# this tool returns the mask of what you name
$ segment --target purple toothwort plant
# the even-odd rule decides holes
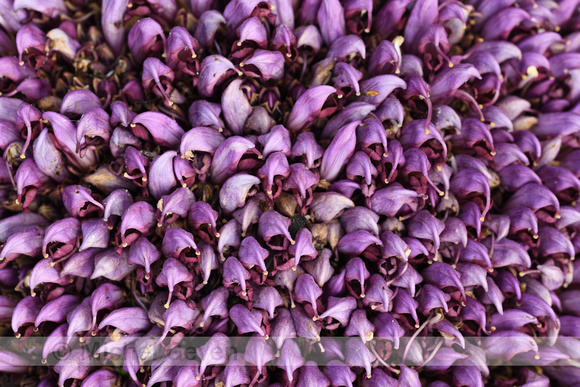
[[[0,323],[10,324],[0,356],[0,384],[52,386],[372,386],[578,386],[580,303],[580,204],[580,11],[577,0],[464,1],[408,0],[163,0],[0,0],[0,303]]]

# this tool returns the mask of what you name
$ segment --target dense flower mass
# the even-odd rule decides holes
[[[0,273],[0,384],[8,386],[174,386],[178,387],[289,386],[575,386],[580,385],[580,265],[574,260],[580,245],[580,0],[383,0],[0,0]]]

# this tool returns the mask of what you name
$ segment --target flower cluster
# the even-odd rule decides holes
[[[43,346],[19,346],[32,358],[57,358],[55,364],[34,367],[14,348],[0,348],[0,377],[11,385],[68,386],[411,386],[519,386],[578,385],[580,381],[580,342],[558,341],[560,337],[580,338],[580,266],[573,261],[580,248],[580,13],[577,0],[382,0],[162,0],[0,0],[0,254],[0,318],[3,335],[25,340],[44,337]],[[184,343],[195,338],[206,338],[187,363],[180,363]],[[536,367],[491,367],[490,358],[525,362]],[[245,350],[229,351],[233,338],[246,338]]]

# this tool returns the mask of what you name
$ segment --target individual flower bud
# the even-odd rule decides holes
[[[326,294],[329,296],[337,297],[345,294],[347,290],[346,284],[345,282],[346,270],[342,269],[339,273],[332,276],[326,285]]]
[[[304,387],[314,385],[322,387],[326,387],[330,386],[330,381],[320,369],[316,363],[312,361],[307,361],[304,366],[300,367],[300,376],[298,380],[297,387]]]
[[[21,62],[24,66],[24,58],[26,57],[27,61],[26,62],[32,66],[32,63],[35,63],[35,66],[42,66],[45,60],[41,59],[46,54],[45,50],[47,39],[43,31],[33,24],[27,24],[19,28],[16,34],[15,43],[16,41],[16,46],[19,56],[19,65]],[[30,59],[36,59],[34,62]]]
[[[291,174],[286,156],[280,152],[275,152],[269,156],[263,166],[258,171],[258,177],[263,180],[263,185],[267,196],[272,200],[280,194],[282,187],[282,182],[281,180],[286,178]],[[273,192],[274,182],[278,188],[277,192]]]
[[[13,261],[21,255],[26,255],[32,257],[39,255],[43,246],[44,233],[44,229],[38,226],[31,226],[11,235],[6,241],[0,253],[0,262],[5,265],[6,262]]]
[[[278,311],[276,319],[272,323],[271,335],[274,342],[279,350],[282,348],[284,342],[288,339],[288,341],[294,341],[291,339],[296,338],[296,331],[291,313],[288,309],[283,308]]]
[[[372,364],[376,359],[375,355],[373,355],[362,341],[352,338],[354,339],[349,339],[346,343],[346,363],[351,367],[361,367],[365,370],[367,379],[371,378],[372,374]]]
[[[227,179],[220,190],[220,206],[226,213],[230,213],[239,208],[245,207],[248,195],[252,196],[255,192],[254,186],[260,183],[260,179],[258,177],[250,175],[246,173],[239,173]]]
[[[390,310],[390,300],[393,296],[393,292],[389,288],[384,278],[379,274],[374,274],[369,277],[365,297],[362,302],[366,306],[370,306],[371,310],[376,310],[380,312],[385,313]]]
[[[551,227],[544,226],[539,229],[540,243],[539,250],[541,255],[546,257],[551,255],[569,257],[574,257],[574,249],[571,241],[561,232]]]
[[[445,142],[436,128],[429,122],[421,120],[413,120],[405,125],[402,130],[402,134],[400,138],[401,145],[405,148],[412,147],[418,148],[425,152],[430,161],[439,168],[444,165],[447,158],[447,147]]]
[[[447,303],[450,299],[450,295],[445,293],[439,289],[431,285],[425,284],[417,297],[421,312],[426,316],[434,309],[441,308],[447,313],[449,310]]]
[[[490,191],[489,183],[488,182],[484,175],[474,170],[466,169],[459,172],[451,179],[450,186],[451,191],[459,200],[466,200],[467,196],[472,198],[470,200],[476,203],[482,213],[479,221],[483,221],[491,206]],[[472,199],[475,196],[477,200]]]
[[[398,183],[393,183],[386,188],[376,191],[374,195],[371,198],[371,209],[381,215],[385,215],[389,217],[393,217],[400,211],[405,209],[405,207],[415,209],[418,207],[419,195],[414,191],[405,189]]]
[[[36,139],[32,148],[35,163],[39,170],[47,176],[58,182],[62,182],[71,177],[71,175],[67,168],[67,164],[64,157],[59,151],[49,136],[48,129],[44,128]]]
[[[445,222],[445,227],[440,236],[440,241],[443,242],[452,243],[456,244],[461,243],[464,248],[467,244],[468,235],[465,223],[461,220],[457,218],[453,217],[448,217]]]
[[[145,279],[148,280],[150,275],[151,268],[151,264],[160,259],[161,253],[157,249],[147,238],[143,237],[139,237],[131,246],[129,252],[127,263],[135,265],[139,265],[143,267],[145,272]]]
[[[216,33],[226,24],[226,20],[220,12],[211,9],[204,12],[199,16],[198,25],[196,29],[195,37],[200,43],[204,47],[208,48],[214,46],[214,41]]]
[[[233,248],[238,248],[241,243],[242,229],[240,223],[234,219],[233,219],[228,222],[220,229],[218,242],[217,249],[223,262],[225,259],[224,253],[229,251]]]
[[[481,301],[485,304],[493,304],[501,315],[503,312],[503,303],[505,299],[500,289],[489,276],[487,279],[487,285],[488,289],[483,294]]]
[[[324,368],[323,372],[327,377],[330,381],[332,385],[352,386],[356,378],[356,374],[345,364],[337,360],[331,360]]]
[[[340,89],[346,89],[347,93],[350,90],[354,91],[356,96],[360,96],[360,91],[359,82],[362,78],[362,73],[349,64],[342,62],[338,62],[335,66],[333,70],[334,76],[334,86]]]
[[[268,312],[269,318],[273,320],[275,309],[279,306],[284,305],[284,300],[278,291],[273,287],[269,286],[269,287],[258,288],[254,293],[252,300],[253,304],[253,307],[264,310],[264,311]]]
[[[318,286],[322,288],[327,281],[331,278],[334,273],[334,268],[330,265],[330,260],[332,256],[332,252],[328,249],[323,249],[316,259],[302,263],[304,268],[314,279]]]
[[[153,111],[147,111],[134,117],[130,125],[134,134],[138,137],[146,141],[152,141],[163,147],[173,149],[177,149],[184,134],[184,130],[172,119],[164,114]]]
[[[379,75],[360,82],[361,92],[364,95],[359,99],[362,101],[377,106],[381,105],[392,92],[397,88],[406,89],[408,84],[396,75],[386,74],[388,75]]]
[[[401,259],[407,261],[411,253],[411,250],[405,241],[401,237],[394,233],[390,231],[384,231],[380,236],[381,243],[382,247],[382,254],[383,258],[396,257]]]
[[[79,152],[80,157],[84,157],[87,148],[96,149],[106,144],[108,144],[112,130],[109,124],[109,116],[104,110],[97,108],[87,112],[82,116],[77,125],[77,141],[76,152]]]
[[[419,328],[417,312],[418,302],[413,299],[410,295],[407,290],[399,289],[393,301],[393,312],[400,314],[410,314],[412,318],[415,322],[415,328]],[[376,320],[375,322],[375,326],[378,326]],[[377,336],[380,337],[379,332],[377,332]]]
[[[218,218],[218,213],[214,210],[211,207],[207,202],[198,201],[193,203],[189,209],[188,214],[188,222],[196,231],[205,226],[208,227],[210,233],[218,237],[220,236],[216,228],[216,222]]]
[[[192,307],[182,300],[174,300],[163,315],[164,325],[163,333],[162,334],[157,341],[157,343],[161,343],[170,331],[176,328],[181,328],[187,331],[191,330],[192,326],[192,323],[200,313],[194,302],[193,307]]]
[[[257,367],[258,374],[263,374],[264,370],[264,366],[269,362],[275,359],[275,356],[271,346],[263,337],[252,336],[247,343],[246,348],[244,354],[244,360],[248,362],[248,363]]]
[[[180,149],[181,157],[191,160],[195,157],[195,152],[205,152],[213,154],[224,141],[225,139],[223,135],[215,129],[204,127],[194,127],[194,128],[186,132],[181,140]]]
[[[170,98],[170,94],[173,88],[171,84],[174,80],[175,75],[174,74],[170,67],[165,65],[157,58],[150,57],[146,59],[143,64],[142,83],[144,89],[151,90],[156,95],[164,99],[167,106],[172,107],[174,103]]]
[[[241,76],[241,72],[227,59],[220,55],[213,55],[207,57],[202,61],[199,74],[199,81],[196,88],[203,97],[208,98],[212,96],[216,87],[236,72]]]
[[[300,130],[311,125],[316,119],[325,117],[331,114],[336,108],[332,106],[325,108],[326,102],[332,94],[338,91],[333,87],[325,85],[321,85],[310,88],[300,96],[294,105],[288,117],[286,126],[289,130],[294,131]]]
[[[473,230],[475,231],[475,235],[479,240],[481,229],[481,221],[482,217],[481,212],[478,206],[473,202],[467,202],[462,206],[458,217],[462,220],[466,227],[470,227],[469,231]]]
[[[49,258],[50,255],[55,260],[67,255],[77,248],[81,232],[81,225],[78,219],[74,218],[64,218],[52,224],[46,228],[42,245],[42,254],[44,258]]]
[[[113,156],[116,157],[120,157],[124,155],[125,149],[129,146],[137,147],[141,147],[140,140],[128,130],[120,127],[114,129],[109,142],[109,147]]]
[[[233,284],[239,284],[243,296],[247,296],[247,288],[246,281],[250,279],[250,274],[235,257],[229,257],[223,265],[223,282],[224,286],[228,287]]]
[[[25,208],[29,206],[35,198],[38,191],[43,191],[47,188],[50,178],[42,172],[36,164],[34,160],[30,159],[26,159],[18,168],[14,177],[15,185],[16,183],[17,199],[17,204],[21,204]]]
[[[292,148],[292,157],[304,157],[308,169],[318,166],[317,160],[321,159],[324,153],[324,149],[319,145],[314,136],[313,132],[304,132],[299,134]]]
[[[243,358],[244,354],[240,353],[234,353],[230,358],[222,373],[222,378],[226,386],[235,386],[239,385],[248,384],[251,382],[250,373],[249,367]]]
[[[229,293],[227,289],[223,287],[219,287],[211,292],[211,293],[202,299],[200,303],[200,306],[203,311],[203,315],[200,324],[201,327],[204,327],[205,323],[213,316],[217,316],[225,318],[229,315],[229,311],[227,305],[227,300],[229,296]]]
[[[164,256],[186,261],[187,263],[189,259],[196,259],[200,253],[194,240],[192,234],[181,228],[170,228],[165,233],[161,250]]]
[[[178,26],[174,26],[170,32],[167,41],[167,54],[166,63],[175,70],[180,64],[195,61],[199,47],[198,43],[185,28]],[[194,68],[198,67],[194,64]]]
[[[133,202],[133,198],[127,190],[122,189],[118,189],[111,193],[108,197],[103,200],[104,212],[103,220],[108,223],[111,216],[122,216],[125,212],[130,206]]]
[[[558,197],[562,200],[569,202],[574,200],[578,197],[578,193],[580,188],[580,181],[572,172],[565,168],[550,165],[546,165],[538,170],[538,176],[545,182],[545,186],[549,188]]]
[[[105,0],[103,4],[101,16],[101,23],[103,27],[103,34],[108,44],[116,55],[120,54],[125,38],[125,32],[123,24],[123,16],[128,7],[129,1],[125,0],[118,1],[114,0]]]
[[[250,42],[257,46],[261,48],[266,48],[268,41],[268,33],[265,27],[262,23],[260,19],[256,17],[251,17],[242,22],[237,29],[237,34],[239,38],[236,44],[240,48],[245,42]]]
[[[240,245],[238,254],[240,262],[247,268],[250,269],[257,265],[261,270],[262,274],[267,275],[268,271],[266,267],[265,260],[269,257],[269,253],[267,249],[262,248],[259,243],[255,238],[250,236],[243,239]]]
[[[247,59],[240,63],[240,66],[246,75],[258,78],[264,81],[267,81],[271,79],[278,80],[284,76],[284,56],[278,51],[272,51],[257,49],[250,58]]]
[[[349,199],[340,194],[333,192],[314,194],[314,198],[310,206],[317,221],[327,223],[341,215],[343,210],[354,207],[354,203]]]
[[[238,304],[233,306],[230,310],[229,314],[232,321],[237,327],[240,333],[257,333],[262,336],[266,336],[266,332],[264,330],[262,326],[262,312],[258,310],[249,311],[248,308],[240,304]]]
[[[164,224],[170,224],[176,221],[179,217],[186,218],[195,200],[193,193],[187,188],[177,188],[175,191],[168,195],[163,196],[159,201],[157,205],[158,212],[156,216],[158,221],[157,226],[160,227]]]
[[[199,127],[210,127],[221,132],[224,126],[223,121],[219,117],[221,114],[221,105],[219,104],[211,103],[204,100],[199,100],[192,103],[188,111],[188,117],[191,124],[194,128]]]
[[[516,191],[504,206],[504,210],[509,210],[516,207],[526,207],[535,212],[537,218],[545,222],[552,223],[559,218],[560,206],[557,197],[545,187],[537,184],[530,183],[523,186]]]
[[[371,162],[370,158],[366,153],[359,151],[352,156],[348,163],[346,170],[347,177],[352,180],[356,180],[356,177],[361,177],[367,185],[371,185],[373,182],[373,177],[376,177],[378,173],[377,170]]]
[[[156,56],[155,54],[166,52],[166,39],[162,27],[154,20],[150,18],[145,18],[138,21],[130,30],[128,36],[128,46],[135,61],[139,63],[143,62],[147,57]]]
[[[168,151],[155,157],[152,162],[149,171],[149,179],[148,188],[151,195],[157,199],[161,199],[161,196],[168,195],[172,188],[177,185],[177,181],[173,172],[173,159],[177,156],[177,152],[173,151]]]
[[[99,211],[104,209],[102,204],[97,201],[92,195],[91,190],[88,189],[79,185],[72,185],[67,187],[63,190],[62,199],[65,207],[70,214],[75,217],[85,217],[91,213]]]
[[[60,274],[63,276],[69,275],[73,275],[82,278],[90,278],[94,270],[95,264],[94,255],[101,249],[93,248],[88,249],[77,253],[68,258],[62,269]]]
[[[11,326],[13,331],[16,337],[20,337],[19,331],[21,327],[27,324],[33,324],[36,318],[43,306],[42,301],[38,298],[28,296],[19,301],[14,310],[12,315]]]
[[[291,155],[291,143],[290,136],[288,130],[281,125],[276,125],[267,133],[258,137],[258,141],[263,147],[262,155],[266,158],[271,154],[275,152],[280,152],[287,156]]]
[[[97,314],[103,310],[113,310],[120,306],[123,303],[124,299],[123,291],[118,287],[109,283],[104,283],[95,290],[90,298],[91,304],[92,328],[96,328]]]
[[[480,286],[486,291],[488,290],[487,273],[485,269],[480,266],[470,263],[460,263],[456,265],[456,269],[460,274],[460,278],[461,282],[466,289],[474,287]]]
[[[75,295],[62,295],[46,303],[39,312],[34,322],[35,327],[39,327],[42,322],[51,322],[60,323],[64,322],[69,314],[79,305],[80,301]]]
[[[162,286],[167,286],[169,290],[168,300],[164,306],[167,310],[169,306],[174,289],[175,291],[175,286],[182,282],[187,282],[192,281],[193,275],[188,271],[186,267],[174,258],[168,258],[164,263],[161,271],[155,280],[157,285]]]
[[[382,246],[382,241],[376,236],[371,234],[367,231],[363,230],[358,230],[347,234],[341,238],[337,246],[340,253],[346,254],[351,256],[354,255],[359,255],[363,253],[369,246],[374,245]]]
[[[330,185],[329,191],[338,193],[351,200],[356,191],[362,191],[363,187],[359,183],[349,180],[339,180]]]
[[[328,307],[324,313],[319,316],[320,319],[325,319],[329,317],[338,321],[343,327],[347,325],[351,314],[356,308],[356,301],[353,297],[349,297],[339,298],[330,296],[328,300]]]
[[[90,387],[103,386],[112,387],[117,383],[119,376],[111,371],[104,369],[94,371],[94,372],[87,376],[83,381],[84,387]]]
[[[300,229],[296,235],[296,243],[291,245],[288,250],[290,254],[294,256],[294,267],[298,266],[302,258],[308,258],[305,260],[309,261],[315,259],[318,254],[317,250],[314,248],[312,240],[312,233],[306,228],[302,228],[304,229]]]
[[[234,134],[241,135],[246,122],[252,111],[252,108],[245,94],[242,90],[242,79],[234,79],[225,89],[221,98],[221,105],[225,120],[228,127],[232,132]]]
[[[313,321],[313,318],[310,318],[302,306],[299,305],[291,309],[291,313],[293,321],[293,324],[296,329],[296,333],[297,337],[301,337],[312,340],[320,341],[320,335],[321,329],[320,325]]]
[[[512,192],[516,191],[525,185],[530,183],[537,184],[541,184],[541,180],[539,176],[530,168],[520,164],[513,164],[505,167],[498,172],[499,176],[501,179],[502,185]]]
[[[280,351],[280,356],[277,362],[277,367],[283,369],[286,373],[288,379],[291,383],[294,379],[294,374],[296,370],[301,369],[304,364],[305,359],[302,357],[300,349],[298,345],[295,341],[291,340],[285,340]]]
[[[54,367],[55,371],[59,374],[58,385],[64,385],[67,380],[72,379],[84,380],[89,376],[91,369],[90,365],[92,360],[91,354],[86,349],[74,349],[63,356]]]
[[[152,231],[155,225],[155,211],[149,203],[143,201],[139,201],[128,207],[122,217],[120,229],[120,238],[119,236],[122,248],[127,247],[141,235],[149,235]]]
[[[372,112],[376,110],[376,106],[363,102],[353,102],[337,113],[328,121],[320,135],[321,138],[333,138],[337,131],[344,126],[349,123],[356,120],[364,120]],[[365,137],[361,132],[365,130],[364,126],[358,127],[357,136],[359,142],[361,137]],[[386,138],[385,143],[386,145]]]
[[[200,253],[201,257],[199,260],[199,265],[200,269],[203,274],[202,280],[202,284],[205,285],[207,284],[210,278],[212,271],[219,268],[219,264],[217,256],[212,246],[207,244],[203,242],[200,242]]]
[[[351,317],[350,322],[345,331],[345,335],[350,336],[359,336],[362,343],[365,343],[372,340],[374,336],[375,326],[367,319],[365,310],[356,310]],[[347,357],[349,355],[347,352]],[[347,346],[348,348],[348,341]]]
[[[376,329],[375,335],[383,339],[387,339],[393,342],[395,350],[399,349],[400,338],[405,334],[405,330],[400,326],[397,320],[393,316],[388,313],[379,313],[374,321],[374,325]]]
[[[324,42],[329,46],[338,38],[346,34],[344,11],[343,7],[338,1],[332,0],[322,0],[320,3],[320,7],[318,10],[316,20],[321,32]]]
[[[70,313],[67,317],[68,327],[66,335],[71,338],[75,335],[79,336],[83,336],[83,332],[88,332],[91,328],[92,315],[91,314],[91,297],[87,297],[74,309]]]
[[[60,113],[69,116],[82,116],[93,109],[102,108],[101,100],[92,92],[88,90],[71,90],[64,97],[60,109]]]
[[[238,168],[238,164],[246,152],[259,153],[255,149],[255,144],[245,138],[234,136],[225,140],[218,148],[215,153],[210,170],[210,174],[212,177],[212,181],[217,184],[221,184],[227,179],[235,174]]]
[[[288,247],[288,243],[295,244],[294,240],[291,236],[288,230],[291,224],[291,220],[274,211],[270,210],[263,213],[259,219],[258,228],[258,234],[266,243],[269,247],[275,250],[284,250]]]
[[[380,230],[378,224],[379,216],[374,212],[365,207],[357,206],[356,207],[346,210],[339,219],[346,233],[348,234],[358,230],[362,230],[367,231],[375,236],[379,234]]]
[[[309,302],[313,310],[316,317],[318,313],[317,299],[321,297],[323,293],[322,289],[318,286],[311,275],[307,274],[302,274],[296,281],[294,293],[296,301],[302,303]]]
[[[94,256],[94,270],[89,278],[92,279],[103,277],[116,281],[120,281],[127,275],[128,275],[136,269],[137,267],[127,262],[127,251],[123,250],[120,255],[113,249],[108,249]]]
[[[474,66],[470,64],[459,64],[449,68],[448,68],[440,72],[431,83],[431,100],[434,105],[444,105],[449,103],[455,97],[463,99],[470,103],[472,107],[477,107],[477,103],[470,94],[458,89],[466,82],[474,78],[481,79],[481,76]]]
[[[464,288],[461,282],[459,273],[448,264],[443,262],[435,262],[421,272],[422,276],[427,284],[431,284],[441,289],[450,286],[458,289],[465,299],[465,295]]]
[[[151,323],[145,310],[139,307],[128,307],[114,310],[103,319],[97,328],[100,330],[107,326],[114,327],[127,334],[131,334],[146,330],[151,327]]]
[[[44,259],[37,262],[30,274],[29,282],[28,284],[30,288],[31,294],[33,297],[37,294],[34,291],[38,285],[43,283],[47,284],[52,283],[57,284],[63,286],[69,283],[69,278],[66,276],[61,277],[61,272],[55,269],[49,260]]]
[[[395,273],[395,277],[391,281],[394,286],[401,288],[407,289],[411,297],[415,297],[416,289],[416,285],[422,282],[423,280],[422,276],[411,266],[407,266],[398,265]]]

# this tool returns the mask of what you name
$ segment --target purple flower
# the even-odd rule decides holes
[[[294,131],[302,129],[309,126],[318,118],[324,117],[332,113],[336,109],[331,106],[325,108],[325,102],[329,99],[332,94],[337,92],[337,90],[330,86],[323,85],[319,86],[316,86],[303,93],[296,102],[289,115],[286,126],[289,130]]]

